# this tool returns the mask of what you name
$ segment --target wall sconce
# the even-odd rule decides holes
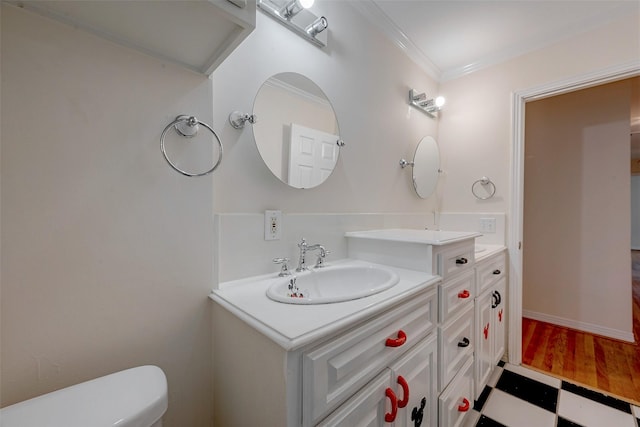
[[[259,9],[283,25],[309,41],[320,47],[325,47],[327,43],[327,32],[322,32],[328,28],[328,21],[324,16],[318,17],[308,9],[313,5],[314,0],[258,0],[258,4]]]
[[[441,96],[434,98],[428,99],[425,93],[417,94],[412,88],[409,92],[409,104],[424,112],[424,113],[433,118],[437,117],[437,113],[445,103],[445,98]]]

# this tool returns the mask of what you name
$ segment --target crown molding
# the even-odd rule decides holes
[[[351,6],[382,32],[414,62],[419,66],[431,77],[440,82],[441,75],[441,71],[415,44],[373,1],[368,0],[360,1],[350,1],[346,3]]]

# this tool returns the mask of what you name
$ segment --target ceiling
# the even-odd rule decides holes
[[[616,20],[634,13],[640,18],[640,3],[636,0],[529,0],[522,1],[497,0],[370,0],[353,3],[368,19],[382,30],[431,76],[440,81],[448,80],[509,59],[554,43],[562,39]]]

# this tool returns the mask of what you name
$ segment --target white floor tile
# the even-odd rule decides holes
[[[585,427],[600,427],[605,426],[628,427],[636,427],[636,423],[633,416],[618,410],[585,398],[561,389],[559,399],[558,414],[564,418],[584,426]]]
[[[638,418],[640,418],[640,407],[639,407],[632,405],[633,412],[635,417]]]
[[[540,382],[548,385],[552,387],[559,388],[561,387],[561,380],[557,378],[549,376],[522,366],[506,364],[505,369],[526,377]]]
[[[556,416],[552,413],[506,393],[495,388],[491,393],[487,402],[484,407],[483,414],[496,421],[507,426],[518,427],[555,427]]]
[[[493,371],[488,380],[487,385],[491,387],[495,387],[499,379],[503,372],[503,368],[499,367],[496,367]]]

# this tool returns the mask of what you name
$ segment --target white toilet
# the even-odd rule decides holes
[[[155,366],[142,366],[118,372],[43,395],[0,409],[0,427],[162,427],[161,419],[168,406],[166,377],[161,369]]]

